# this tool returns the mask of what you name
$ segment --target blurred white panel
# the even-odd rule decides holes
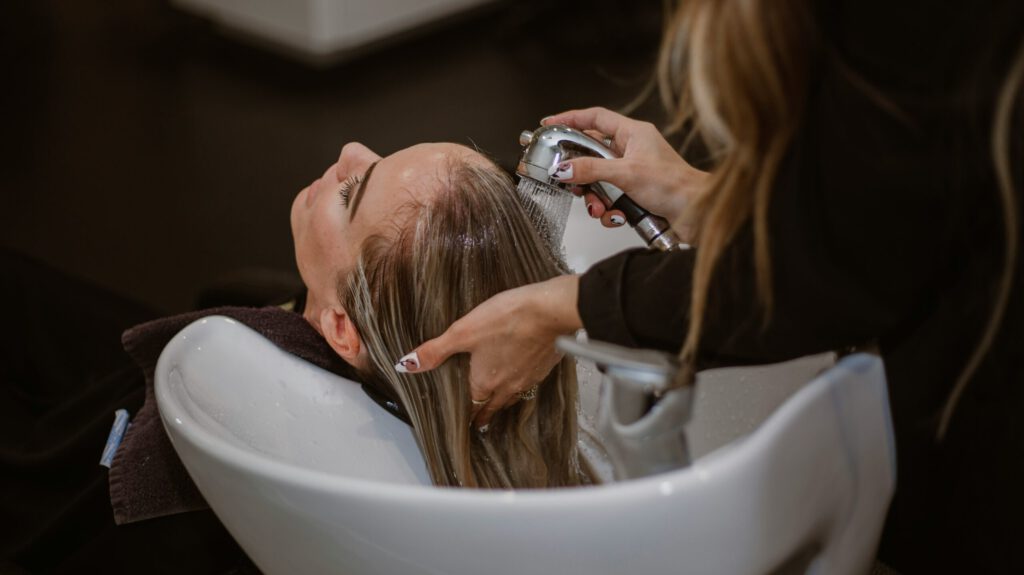
[[[171,0],[179,8],[196,13],[217,22],[229,31],[239,32],[312,62],[329,62],[361,47],[475,7],[486,5],[495,0]]]

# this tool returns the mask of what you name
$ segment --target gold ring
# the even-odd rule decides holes
[[[518,398],[523,401],[527,401],[535,399],[537,395],[539,385],[535,385],[527,390],[517,394]]]

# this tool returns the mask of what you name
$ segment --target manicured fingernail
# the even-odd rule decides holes
[[[545,125],[547,121],[554,117],[555,116],[545,116],[540,120],[540,124],[543,125]]]
[[[559,180],[568,180],[573,178],[573,165],[569,162],[563,162],[550,167],[548,171],[549,175]]]
[[[610,220],[613,225],[620,226],[624,224],[625,220],[622,216],[618,215],[611,215]]]
[[[395,370],[399,373],[408,373],[419,368],[420,366],[417,352],[411,352],[400,359],[394,366]]]
[[[586,208],[590,217],[594,217],[594,213],[593,212],[594,208],[592,203],[586,203]]]

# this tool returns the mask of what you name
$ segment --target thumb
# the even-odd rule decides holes
[[[456,345],[450,329],[443,334],[422,344],[414,350],[401,358],[394,365],[395,370],[400,373],[418,373],[432,370],[439,366],[452,355],[463,351]]]
[[[578,157],[571,160],[566,160],[552,167],[550,175],[561,182],[585,185],[600,181],[608,182],[622,188],[628,188],[633,179],[629,163],[620,158],[609,159],[588,157]]]

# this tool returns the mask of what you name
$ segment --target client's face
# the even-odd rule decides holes
[[[336,283],[340,274],[353,267],[363,241],[370,235],[391,233],[407,224],[416,211],[415,207],[443,189],[445,172],[451,158],[464,158],[475,162],[490,163],[484,156],[461,145],[446,143],[418,144],[383,158],[359,143],[349,143],[343,147],[338,161],[329,167],[322,176],[300,192],[293,202],[290,216],[298,269],[308,290],[307,317],[313,319],[320,308],[332,305],[336,300]]]

